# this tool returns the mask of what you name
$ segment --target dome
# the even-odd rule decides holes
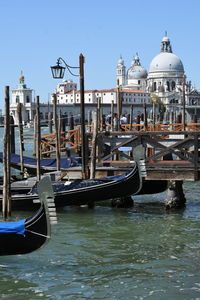
[[[175,54],[168,52],[162,52],[155,57],[154,57],[150,65],[149,73],[154,72],[183,72],[184,74],[184,68],[182,62]]]
[[[147,78],[147,72],[145,68],[141,66],[139,57],[137,53],[136,54],[136,55],[133,60],[132,63],[131,67],[128,69],[127,74],[128,79],[143,79]]]
[[[118,65],[124,65],[124,59],[123,61],[122,56],[120,56],[120,59],[118,61]]]
[[[129,69],[127,73],[128,79],[143,79],[147,78],[147,72],[145,68],[141,66],[134,66],[130,68]]]

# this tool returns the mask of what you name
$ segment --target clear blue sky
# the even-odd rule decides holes
[[[199,72],[200,68],[200,40],[199,36],[200,22],[200,0],[170,0],[166,1],[150,0],[136,1],[132,0],[122,1],[107,0],[95,1],[87,0],[83,1],[51,0],[0,0],[0,37],[1,41],[0,60],[0,108],[4,107],[4,86],[9,85],[12,90],[18,83],[18,79],[22,70],[25,77],[27,86],[35,90],[35,95],[39,95],[42,103],[48,101],[48,96],[55,88],[59,81],[51,78],[50,66],[55,64],[58,57],[64,58],[69,65],[78,66],[78,59],[80,52],[86,57],[85,70],[85,89],[96,89],[111,88],[115,86],[116,65],[121,54],[128,68],[133,57],[138,51],[143,66],[148,70],[151,60],[160,52],[160,42],[166,30],[171,41],[173,51],[183,62],[187,78],[199,88],[200,84]],[[79,81],[66,72],[65,78]]]

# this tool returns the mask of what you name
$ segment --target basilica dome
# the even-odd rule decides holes
[[[149,73],[154,72],[176,72],[183,72],[184,74],[184,68],[181,60],[175,54],[168,52],[162,52],[155,57],[154,57],[150,65]]]
[[[171,72],[184,73],[184,68],[182,62],[179,57],[175,55],[172,51],[171,42],[170,44],[170,39],[165,35],[162,40],[161,44],[160,53],[156,56],[153,59],[150,65],[149,73],[162,72]]]
[[[136,55],[133,60],[131,67],[128,69],[127,74],[127,78],[130,79],[146,79],[147,77],[147,73],[146,69],[142,66],[141,66],[139,57],[137,56],[139,55]]]

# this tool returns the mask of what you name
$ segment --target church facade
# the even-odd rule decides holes
[[[97,107],[100,103],[103,114],[108,115],[111,111],[111,106],[114,106],[114,111],[117,112],[117,104],[119,100],[122,101],[122,114],[128,114],[132,111],[135,118],[144,111],[144,102],[147,107],[147,111],[149,115],[152,113],[154,101],[155,107],[159,104],[164,106],[166,115],[170,113],[175,117],[170,121],[175,121],[176,116],[182,113],[183,101],[185,103],[187,118],[187,122],[196,121],[200,120],[200,92],[194,88],[190,82],[186,82],[186,78],[183,64],[180,58],[173,53],[171,43],[169,38],[166,33],[161,41],[160,52],[150,61],[149,72],[142,66],[138,53],[134,56],[130,66],[126,72],[126,67],[124,61],[121,56],[117,63],[116,72],[116,88],[97,90],[85,90],[85,107],[86,119]],[[65,80],[58,84],[54,93],[57,93],[57,103],[60,110],[69,119],[72,114],[79,122],[80,118],[80,92],[77,88],[77,84],[69,80]],[[32,96],[33,90],[26,87],[24,76],[21,76],[17,88],[12,90],[12,97],[11,112],[17,124],[17,104],[22,102],[22,117],[24,123],[32,121],[36,111],[35,101]],[[47,120],[49,113],[53,111],[53,95],[49,103],[41,103],[40,110],[42,120]]]
[[[173,53],[171,43],[169,38],[166,33],[162,39],[160,47],[160,53],[155,56],[150,63],[149,72],[141,65],[139,55],[137,53],[130,66],[126,72],[126,67],[121,56],[117,65],[116,84],[120,86],[124,89],[128,89],[132,88],[140,90],[144,90],[148,92],[152,101],[163,104],[165,108],[166,114],[170,113],[174,114],[174,120],[177,115],[182,113],[183,107],[183,102],[185,102],[186,112],[186,117],[188,122],[200,120],[200,92],[192,86],[191,82],[186,82],[186,76],[183,63],[179,57]]]

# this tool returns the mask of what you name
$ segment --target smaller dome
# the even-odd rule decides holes
[[[124,59],[123,61],[122,56],[120,56],[120,59],[118,61],[118,65],[124,65]]]
[[[129,69],[127,73],[128,77],[128,79],[143,79],[147,78],[147,72],[145,68],[141,66],[135,66],[130,68]]]
[[[136,54],[136,55],[133,60],[130,68],[128,69],[127,74],[128,79],[143,79],[147,78],[147,72],[145,68],[141,66],[139,57],[137,53]]]

